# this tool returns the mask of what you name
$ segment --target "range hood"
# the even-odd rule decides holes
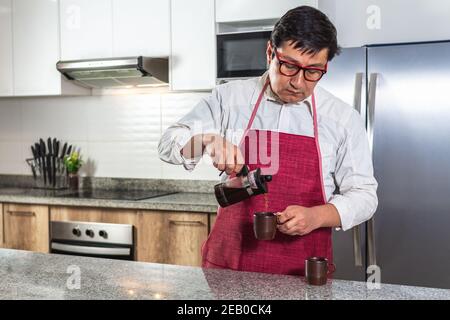
[[[73,81],[82,86],[95,89],[108,88],[150,87],[153,86],[167,85],[168,81],[168,58],[155,58],[149,57],[138,56],[134,57],[112,58],[60,61],[56,64],[58,70],[69,80]]]

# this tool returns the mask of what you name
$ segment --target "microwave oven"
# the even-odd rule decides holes
[[[260,76],[267,70],[267,64],[266,53],[267,43],[270,39],[271,31],[260,31],[234,32],[217,34],[216,38],[217,52],[217,84],[226,82],[230,80],[239,79],[243,79]]]

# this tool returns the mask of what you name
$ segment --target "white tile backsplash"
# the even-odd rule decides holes
[[[218,172],[211,164],[209,159],[203,159],[191,173],[182,167],[165,163],[159,159],[157,147],[162,131],[183,116],[209,93],[202,93],[154,93],[119,95],[108,95],[73,97],[37,97],[0,99],[0,174],[32,174],[24,159],[31,157],[30,145],[41,138],[55,137],[79,148],[85,162],[81,170],[82,175],[102,177],[183,179],[206,180],[217,180]]]
[[[0,172],[5,173],[26,174],[27,165],[23,156],[22,143],[16,141],[8,142],[0,141]],[[31,175],[31,169],[30,172]]]
[[[0,102],[0,141],[10,142],[15,141],[21,141],[22,137],[22,131],[21,110],[20,101],[12,99],[5,99]]]
[[[87,123],[86,119],[87,115],[86,98],[66,98],[44,97],[35,99],[29,98],[21,99],[23,124],[23,139],[29,139],[34,140],[40,137],[44,138],[53,137],[58,137],[58,139],[83,141],[87,141]]]

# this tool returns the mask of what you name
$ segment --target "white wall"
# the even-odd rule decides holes
[[[209,159],[203,160],[192,172],[188,172],[181,166],[166,164],[159,159],[157,151],[158,142],[164,129],[187,113],[198,101],[209,93],[153,93],[149,94],[109,95],[81,97],[44,97],[0,99],[0,174],[32,174],[24,159],[31,157],[30,145],[42,137],[45,141],[49,136],[77,145],[86,162],[80,174],[99,177],[156,178],[218,180],[218,171],[210,163]]]

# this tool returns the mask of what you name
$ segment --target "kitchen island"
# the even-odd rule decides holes
[[[325,286],[317,287],[307,285],[302,277],[236,271],[138,262],[38,253],[0,248],[0,299],[128,299],[201,300],[258,299],[283,300],[296,299],[300,300],[371,299],[450,299],[450,290],[396,285],[382,284],[380,289],[368,289],[365,282],[337,280],[329,280]]]

